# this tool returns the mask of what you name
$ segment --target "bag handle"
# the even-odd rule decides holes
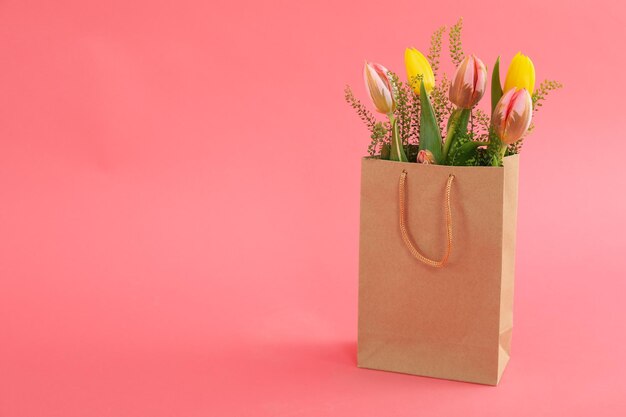
[[[447,180],[445,191],[445,208],[447,235],[447,245],[445,253],[443,257],[440,261],[432,260],[421,254],[411,241],[406,228],[406,221],[405,217],[406,205],[406,183],[407,171],[404,169],[400,175],[399,186],[399,221],[402,238],[406,246],[414,257],[425,264],[438,268],[442,267],[447,263],[452,247],[452,221],[450,197],[452,183],[455,177],[453,174],[450,174]]]

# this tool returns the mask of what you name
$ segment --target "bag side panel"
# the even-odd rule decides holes
[[[504,194],[503,209],[502,282],[501,286],[499,340],[499,354],[498,377],[499,381],[510,358],[511,341],[513,325],[513,309],[515,261],[518,195],[519,163],[519,155],[515,155],[504,158]]]

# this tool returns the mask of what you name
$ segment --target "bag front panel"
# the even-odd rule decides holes
[[[500,328],[500,307],[502,262],[504,169],[499,168],[438,166],[386,161],[366,157],[362,164],[361,207],[358,364],[363,367],[490,384],[497,383]],[[430,259],[440,259],[446,247],[446,228],[444,210],[445,185],[450,173],[455,175],[451,191],[453,235],[452,250],[447,264],[440,269],[425,265],[412,256],[402,240],[399,225],[399,177],[403,170],[407,170],[406,191],[406,216],[409,235],[421,252]]]

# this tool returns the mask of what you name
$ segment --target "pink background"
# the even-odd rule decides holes
[[[395,1],[391,2],[319,0],[314,2],[278,1],[2,1],[0,5],[0,417],[169,416],[553,416],[625,415],[626,272],[624,250],[626,245],[624,147],[624,8],[615,1]],[[498,388],[358,369],[355,365],[358,233],[359,163],[369,141],[367,131],[343,101],[343,84],[352,84],[358,96],[366,98],[360,75],[364,59],[375,60],[403,74],[403,49],[410,45],[426,51],[432,30],[465,16],[464,45],[491,66],[497,54],[503,54],[503,72],[518,49],[534,58],[538,80],[557,77],[567,87],[549,98],[536,119],[538,127],[524,148],[521,171],[513,358]]]

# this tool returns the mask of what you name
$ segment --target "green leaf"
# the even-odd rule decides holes
[[[494,65],[492,76],[491,91],[491,107],[492,115],[495,108],[498,102],[503,94],[502,86],[501,84],[499,71],[500,57],[498,57]]]
[[[382,145],[381,150],[381,159],[385,160],[389,160],[390,156],[390,144],[386,143]]]
[[[460,135],[464,135],[467,133],[468,127],[471,111],[471,109],[461,109],[460,112],[458,121],[456,124],[455,128],[456,132],[455,134],[456,136]]]
[[[477,151],[479,147],[485,143],[475,142],[470,140],[459,144],[453,148],[450,152],[448,159],[448,165],[460,166],[473,165],[473,164],[468,163],[472,160],[476,160],[477,156]]]
[[[432,153],[436,163],[438,164],[442,162],[442,140],[438,125],[430,99],[424,87],[424,83],[422,81],[420,88],[420,100],[421,104],[420,125],[420,133],[419,150],[428,150]]]
[[[503,161],[502,161],[506,147],[501,141],[495,133],[493,133],[491,138],[487,149],[487,153],[489,161],[489,165],[499,167],[497,166],[502,166]]]
[[[416,162],[417,158],[418,150],[418,145],[412,144],[408,144],[405,148],[406,153],[407,157],[410,162]]]

